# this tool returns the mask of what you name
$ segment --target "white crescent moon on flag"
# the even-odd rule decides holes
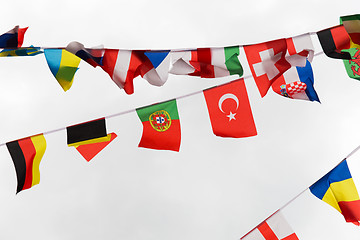
[[[235,101],[237,105],[236,110],[237,110],[239,105],[239,101],[237,97],[238,96],[233,95],[235,94],[228,93],[223,95],[222,95],[220,99],[219,100],[218,105],[220,110],[224,113],[225,113],[222,108],[222,103],[227,99],[233,99]]]

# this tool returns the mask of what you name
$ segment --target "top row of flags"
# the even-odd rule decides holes
[[[167,81],[169,74],[196,76],[203,78],[214,78],[235,75],[242,77],[244,72],[239,57],[241,48],[243,48],[253,77],[262,97],[266,95],[270,87],[278,94],[289,98],[302,99],[313,101],[320,101],[315,90],[311,62],[314,55],[314,48],[310,33],[290,38],[284,38],[257,44],[210,48],[202,48],[183,50],[142,50],[108,49],[103,47],[87,48],[82,44],[77,42],[71,42],[64,48],[21,47],[27,28],[21,28],[17,27],[0,36],[0,48],[5,48],[0,52],[0,56],[34,56],[43,52],[51,71],[65,92],[70,89],[81,59],[94,67],[101,67],[119,88],[124,89],[127,94],[132,94],[134,90],[134,78],[140,76],[154,86],[162,86]],[[318,38],[325,54],[329,57],[343,60],[349,76],[356,79],[360,79],[360,14],[340,17],[340,25],[317,32]]]

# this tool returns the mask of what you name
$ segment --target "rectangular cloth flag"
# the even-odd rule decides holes
[[[299,240],[297,236],[292,229],[280,211],[279,209],[278,211],[271,216],[266,220],[264,221],[251,231],[241,238],[241,240]]]
[[[96,48],[85,48],[84,45],[78,42],[72,41],[74,42],[69,43],[65,49],[69,52],[74,54],[94,67],[101,66],[104,53],[104,47],[100,46]]]
[[[346,52],[342,52],[341,50],[350,48],[350,38],[343,25],[338,25],[340,26],[337,26],[322,30],[318,32],[317,31],[317,35],[323,50],[326,55],[331,58],[340,59],[347,59],[347,60],[351,59],[351,58],[350,54]]]
[[[0,48],[17,48],[22,46],[24,38],[24,35],[26,31],[28,28],[19,28],[19,26],[15,26],[14,28],[6,33],[0,35]]]
[[[29,47],[25,47],[13,49],[3,49],[0,53],[0,57],[9,57],[26,56],[34,56],[42,53],[42,52],[39,47],[35,47],[31,46]]]
[[[360,80],[360,48],[351,48],[349,49],[344,50],[341,52],[346,52],[350,55],[351,59],[347,60],[343,60],[346,71],[349,77],[355,79]]]
[[[89,161],[94,157],[102,150],[111,142],[118,136],[114,133],[107,134],[105,122],[105,118],[95,120],[67,127],[67,142],[68,146],[74,146],[79,153],[88,161]]]
[[[198,76],[202,78],[214,78],[227,76],[232,75],[239,75],[240,78],[243,74],[243,69],[238,57],[239,57],[239,46],[230,46],[232,47],[216,48],[200,48],[193,50],[175,51],[171,52],[172,64],[171,68],[170,73],[177,75],[183,75]]]
[[[9,151],[15,167],[17,178],[17,193],[23,190],[28,189],[40,182],[40,175],[39,166],[46,149],[46,140],[42,134],[30,137],[6,143],[6,145]]]
[[[94,67],[100,66],[111,78],[119,88],[124,89],[127,94],[132,94],[134,91],[133,79],[140,76],[147,80],[151,84],[155,86],[162,86],[167,81],[170,64],[170,55],[168,50],[153,51],[137,50],[127,50],[111,49],[97,48],[99,49],[86,48],[81,43],[75,42],[71,42],[65,49],[74,54],[90,64]]]
[[[356,48],[360,49],[360,14],[358,14],[354,15],[344,16],[340,17],[340,24],[344,24],[343,25],[350,38],[350,48]]]
[[[80,58],[64,49],[44,49],[45,57],[51,72],[54,76],[60,85],[65,92],[71,88],[73,82],[74,76],[78,68],[80,62]]]
[[[282,96],[294,99],[298,99],[321,102],[320,101],[314,87],[314,77],[311,64],[308,60],[305,67],[292,67],[276,80],[273,82],[272,87],[273,91]]]
[[[213,132],[216,136],[237,138],[248,137],[257,135],[257,132],[252,113],[244,81],[243,78],[229,83],[203,91],[208,110]]]
[[[352,58],[348,60],[343,60],[348,76],[355,79],[360,80],[360,14],[355,15],[347,16],[340,17],[340,23],[344,26],[346,31],[349,35],[350,39],[350,49],[346,50],[343,50],[343,52],[348,52]]]
[[[355,224],[355,225],[359,225],[360,217],[360,199],[349,169],[347,163],[346,159],[315,183],[309,188],[312,194],[314,194],[316,197],[332,206],[342,214],[347,222],[351,222]]]
[[[138,116],[141,121],[143,125],[143,130],[142,137],[139,143],[139,147],[155,149],[162,150],[166,150],[179,151],[181,140],[181,134],[180,121],[177,106],[176,99],[136,109]]]
[[[291,67],[291,64],[287,61],[285,57],[287,52],[287,44],[286,39],[280,39],[271,41],[252,45],[244,46],[245,53],[253,76],[260,93],[262,97],[264,97],[275,80]]]

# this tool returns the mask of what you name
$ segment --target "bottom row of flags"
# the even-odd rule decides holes
[[[237,138],[255,136],[257,133],[248,97],[243,79],[239,79],[232,82],[203,91],[213,131],[216,136]],[[180,121],[176,99],[136,109],[137,114],[143,126],[143,131],[139,147],[163,150],[179,151],[181,139]],[[336,167],[309,188],[312,194],[337,209],[344,217],[346,221],[359,225],[360,217],[360,199],[345,159]],[[40,176],[39,165],[46,148],[46,141],[43,134],[33,136],[6,143],[16,170],[17,180],[17,193],[23,190],[28,189],[40,182]],[[67,127],[67,143],[69,147],[74,147],[88,162],[94,157],[117,137],[116,133],[107,133],[105,117],[91,121]],[[296,235],[291,229],[282,216],[279,210],[242,238],[247,240],[280,239],[289,240],[298,239]]]

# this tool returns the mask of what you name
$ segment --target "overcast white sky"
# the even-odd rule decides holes
[[[16,176],[13,164],[6,147],[0,147],[0,239],[129,239],[165,240],[202,239],[210,240],[225,239],[238,239],[329,171],[360,143],[360,82],[347,77],[342,61],[319,55],[313,61],[316,89],[322,103],[285,99],[271,91],[262,99],[251,77],[245,80],[259,136],[242,139],[223,139],[213,135],[204,99],[200,94],[178,100],[178,104],[182,133],[180,153],[137,148],[143,126],[134,112],[107,120],[108,132],[116,132],[118,137],[88,164],[74,148],[67,147],[65,130],[46,135],[47,149],[40,166],[41,176],[40,184],[16,195]],[[0,33],[6,32],[16,25],[29,26],[23,46],[64,47],[71,41],[78,41],[89,47],[102,44],[108,48],[133,49],[160,49],[226,46],[256,43],[320,30],[339,24],[339,16],[360,13],[357,0],[340,1],[288,1],[284,0],[232,1],[117,1],[69,1],[11,1],[2,5]],[[44,55],[33,57],[0,59],[1,86],[0,93],[0,144],[10,141],[181,96],[229,81],[236,78],[206,79],[171,75],[163,87],[153,87],[139,77],[135,81],[135,94],[128,96],[113,83],[106,73],[81,62],[72,89],[64,93],[48,69]],[[359,228],[345,222],[341,214],[313,196],[306,192],[284,209],[283,213],[301,240],[324,239],[359,239]],[[360,152],[349,160],[350,169],[353,174],[360,169]],[[241,57],[246,76],[250,74],[243,52]]]

